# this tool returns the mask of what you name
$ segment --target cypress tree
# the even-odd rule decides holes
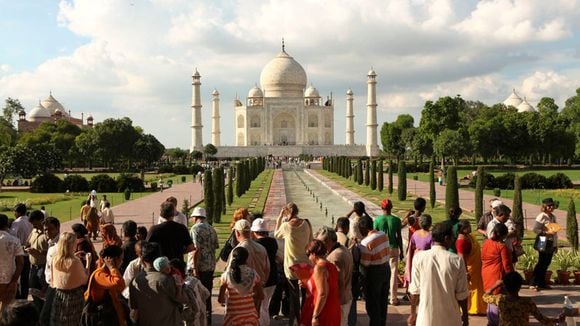
[[[393,193],[393,161],[391,160],[389,160],[388,173],[388,193],[391,194]]]
[[[343,157],[343,176],[344,178],[348,178],[349,177],[348,168],[348,159],[345,157]]]
[[[483,166],[478,166],[476,174],[476,186],[474,195],[475,197],[475,220],[478,222],[483,215],[484,204],[483,206],[483,199],[485,183],[485,177],[484,173],[485,173]],[[520,194],[520,201],[521,199],[521,192]],[[514,199],[515,197],[515,191],[514,193]],[[515,201],[514,204],[515,206]]]
[[[377,186],[379,192],[382,192],[384,188],[384,181],[383,164],[383,160],[379,160],[378,167]]]
[[[245,160],[244,165],[244,194],[250,187],[251,183],[250,166],[250,160]]]
[[[576,214],[575,203],[573,198],[571,198],[568,206],[567,215],[567,231],[566,229],[567,238],[570,244],[574,251],[578,250],[579,243],[578,234],[578,222],[576,218]]]
[[[370,162],[371,161],[367,160],[365,166],[364,184],[367,186],[369,186],[370,182]]]
[[[432,159],[429,166],[429,175],[430,193],[429,198],[430,196],[430,202],[431,208],[435,208],[436,198],[435,178],[434,173],[434,164],[433,159]]]
[[[355,166],[355,170],[353,174],[353,181],[356,183],[358,183],[358,178],[357,180],[358,172],[358,162]]]
[[[243,187],[243,171],[241,162],[239,162],[235,164],[236,168],[235,167],[236,174],[236,195],[237,197],[241,197],[242,196],[244,192]]]
[[[352,162],[349,157],[348,160],[348,176],[349,178],[353,175]]]
[[[362,164],[362,160],[360,159],[359,158],[357,165],[357,183],[360,185],[362,185],[364,181],[363,176]]]
[[[445,206],[447,215],[451,207],[460,207],[459,200],[458,190],[457,173],[456,166],[449,166],[447,174],[446,187]]]
[[[213,184],[213,191],[214,195],[213,202],[213,207],[212,211],[213,215],[213,221],[219,223],[221,219],[222,204],[221,199],[223,191],[221,188],[221,182],[220,180],[221,176],[220,172],[220,168],[215,168],[212,174],[213,178],[212,182]]]
[[[523,226],[523,221],[524,215],[523,217],[522,200],[522,190],[521,179],[519,175],[516,175],[514,179],[514,192],[512,212],[512,218],[515,224],[517,233],[519,238],[522,239],[524,231]],[[479,174],[477,180],[479,183]]]
[[[204,173],[204,200],[208,222],[213,225],[213,219],[214,199],[214,193],[212,176],[212,172],[210,169],[206,169]]]
[[[377,174],[376,176],[377,165],[375,160],[373,160],[371,164],[371,175],[370,186],[371,190],[376,190],[377,186]]]
[[[398,198],[401,202],[402,201],[406,200],[407,194],[407,187],[406,170],[406,166],[405,161],[401,160],[399,163],[398,172]]]
[[[227,205],[230,207],[233,201],[233,181],[232,177],[233,171],[233,166],[230,166],[230,168],[228,174],[227,197],[226,195]]]

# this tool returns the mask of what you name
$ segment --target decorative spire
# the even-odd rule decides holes
[[[282,39],[282,52],[286,53],[285,52],[285,42],[283,37]]]

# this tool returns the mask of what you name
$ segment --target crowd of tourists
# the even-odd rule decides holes
[[[399,305],[404,299],[412,305],[407,325],[469,325],[469,315],[487,315],[489,325],[527,325],[531,314],[544,324],[553,324],[563,317],[550,318],[543,315],[531,299],[518,296],[523,280],[513,267],[521,252],[521,244],[508,207],[496,198],[490,202],[490,209],[477,224],[477,230],[485,239],[481,245],[459,207],[452,207],[445,222],[433,225],[431,216],[425,213],[426,202],[422,197],[415,200],[413,209],[400,218],[393,214],[393,204],[388,198],[381,201],[382,215],[371,217],[362,202],[355,203],[352,210],[337,220],[335,226],[314,230],[310,221],[302,217],[296,204],[288,203],[272,223],[244,208],[237,209],[232,218],[230,235],[225,243],[219,245],[216,230],[207,220],[205,209],[196,206],[189,219],[177,210],[177,199],[171,196],[161,204],[157,224],[147,229],[130,220],[124,222],[119,235],[114,224],[114,217],[106,198],[99,205],[95,196],[91,194],[81,211],[81,222],[62,230],[59,220],[38,210],[27,212],[24,203],[14,207],[15,220],[10,224],[7,216],[0,213],[0,325],[210,325],[212,321],[212,292],[217,259],[223,259],[226,265],[219,278],[218,302],[225,307],[224,325],[269,325],[272,319],[287,320],[289,325],[357,325],[356,300],[363,300],[369,325],[387,325],[389,305]],[[546,226],[555,222],[553,200],[546,198],[533,228],[542,242],[532,285],[534,290],[550,289],[544,276],[557,245],[557,235]],[[93,241],[99,236],[102,240],[102,250],[97,254]],[[402,259],[407,262],[403,277],[399,278],[399,263]],[[399,282],[406,286],[406,293],[399,295]],[[408,226],[408,237],[403,238],[402,228]]]

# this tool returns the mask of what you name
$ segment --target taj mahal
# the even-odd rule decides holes
[[[367,98],[366,135],[366,145],[354,144],[354,126],[353,93],[350,89],[346,91],[346,112],[345,145],[335,145],[333,140],[335,131],[334,118],[334,100],[331,96],[321,97],[317,89],[311,85],[307,87],[307,74],[303,67],[291,56],[286,51],[282,42],[282,51],[265,65],[260,74],[260,87],[256,85],[250,89],[245,102],[235,99],[233,108],[234,126],[226,129],[235,131],[235,146],[221,146],[220,105],[220,93],[216,90],[212,91],[211,143],[218,148],[217,157],[224,158],[228,157],[281,156],[298,156],[303,153],[316,156],[331,155],[365,156],[378,156],[377,132],[376,73],[372,68],[367,75],[368,94]],[[204,146],[202,135],[201,74],[195,69],[192,78],[192,134],[191,151],[202,151]]]

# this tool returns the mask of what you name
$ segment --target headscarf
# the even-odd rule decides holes
[[[117,231],[114,225],[112,224],[104,224],[106,225],[102,225],[102,227],[101,231],[104,242],[103,243],[103,248],[105,248],[112,245],[122,246],[122,241],[120,237],[118,236]]]

